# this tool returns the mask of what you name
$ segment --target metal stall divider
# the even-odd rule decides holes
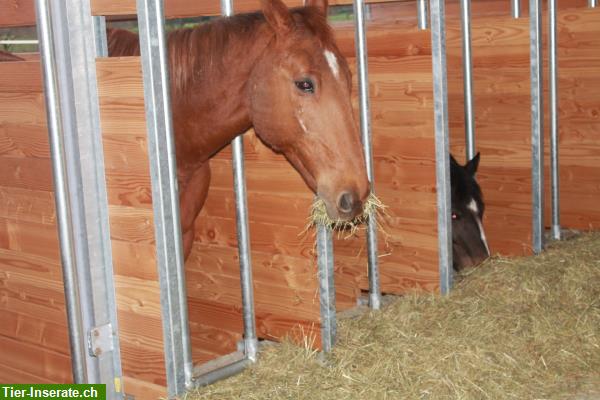
[[[374,171],[371,138],[371,127],[369,103],[368,62],[368,56],[366,40],[365,5],[364,0],[354,0],[355,24],[355,35],[358,81],[360,121],[361,135],[366,165],[367,176],[371,186],[371,192],[375,194],[374,185]],[[381,292],[378,265],[377,228],[376,214],[373,212],[368,216],[367,225],[368,270],[369,288],[369,304],[370,308],[377,310],[381,308]]]
[[[529,0],[530,32],[530,71],[531,93],[531,118],[532,176],[532,245],[534,253],[539,254],[544,248],[544,171],[543,131],[543,78],[542,71],[543,67],[542,52],[542,12],[541,0]]]
[[[418,27],[420,30],[424,30],[428,29],[428,3],[427,5],[428,0],[417,0],[417,23]]]
[[[466,148],[466,158],[469,162],[475,155],[474,111],[473,104],[473,90],[472,67],[471,44],[471,21],[470,0],[461,0],[461,15],[462,37],[463,71],[464,95],[464,109]]]
[[[150,167],[157,258],[163,326],[166,377],[168,396],[173,397],[183,394],[192,384],[192,360],[182,248],[174,141],[171,117],[167,52],[165,40],[163,2],[159,0],[137,0],[141,60],[142,66]]]
[[[597,0],[588,0],[588,7],[591,8],[596,8],[597,6]]]
[[[549,34],[548,36],[549,40],[549,82],[550,104],[550,144],[551,190],[551,208],[552,220],[551,225],[553,240],[561,240],[560,212],[559,173],[558,122],[558,99],[557,44],[557,32],[556,19],[557,5],[556,0],[548,0],[549,26],[548,24]]]
[[[520,0],[511,0],[511,13],[512,17],[516,19],[520,18],[521,14],[520,4]]]
[[[449,147],[448,101],[446,56],[445,21],[445,11],[444,0],[430,0],[433,86],[434,98],[435,138],[437,200],[438,208],[438,227],[440,290],[442,294],[448,294],[452,285],[452,246],[451,205]]]
[[[58,223],[74,381],[78,383],[106,383],[108,399],[123,399],[121,387],[121,360],[117,325],[113,270],[108,218],[108,205],[104,173],[104,160],[100,127],[94,56],[102,50],[93,28],[95,24],[102,25],[102,20],[95,20],[90,16],[89,3],[70,0],[59,2],[36,0],[37,22],[45,91],[48,125],[52,160]]]
[[[245,355],[250,361],[255,362],[257,357],[258,343],[256,332],[253,289],[252,270],[248,221],[248,216],[246,190],[244,171],[244,155],[243,138],[241,134],[232,141],[232,153],[235,199],[236,199],[236,220],[237,234],[240,264],[240,276],[242,288],[243,321],[244,331],[244,351]],[[227,18],[233,15],[233,0],[221,0],[221,14]]]

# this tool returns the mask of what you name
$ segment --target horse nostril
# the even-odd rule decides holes
[[[352,192],[345,192],[340,195],[340,196],[338,200],[338,208],[341,212],[345,213],[349,213],[352,212],[358,199],[357,198],[356,194]]]

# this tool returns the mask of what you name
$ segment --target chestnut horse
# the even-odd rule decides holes
[[[209,159],[236,137],[253,127],[259,138],[274,151],[282,153],[301,175],[310,189],[325,201],[328,215],[334,219],[349,220],[360,214],[369,189],[361,143],[351,104],[351,73],[334,40],[332,32],[327,23],[327,0],[308,0],[305,7],[290,10],[279,0],[261,0],[262,13],[244,14],[214,20],[191,29],[176,30],[168,35],[168,46],[172,105],[180,197],[181,219],[185,257],[189,256],[194,238],[194,222],[205,202],[210,180]],[[110,56],[128,56],[139,55],[138,35],[122,30],[110,30],[108,36]]]

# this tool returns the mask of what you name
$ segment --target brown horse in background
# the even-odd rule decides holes
[[[24,59],[18,56],[8,52],[2,51],[0,51],[0,62],[9,61],[24,61]]]
[[[276,152],[282,153],[302,176],[309,188],[325,201],[327,212],[332,219],[349,220],[362,213],[362,205],[369,192],[364,159],[357,127],[351,104],[351,75],[347,64],[335,43],[327,21],[327,0],[308,0],[306,7],[290,10],[279,0],[262,0],[262,13],[244,14],[215,20],[194,28],[175,31],[168,35],[168,46],[172,105],[180,197],[181,219],[185,258],[190,254],[194,237],[194,222],[206,199],[210,181],[209,159],[236,137],[253,127],[261,140]],[[128,56],[139,55],[138,35],[122,30],[110,30],[108,35],[110,56]]]

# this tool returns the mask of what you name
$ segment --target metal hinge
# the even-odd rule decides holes
[[[112,325],[109,323],[92,328],[88,333],[88,350],[90,355],[93,356],[98,357],[102,354],[113,350],[113,334]]]

